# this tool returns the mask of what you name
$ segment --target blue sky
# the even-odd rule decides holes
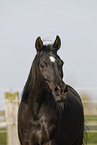
[[[97,88],[97,1],[95,0],[48,0],[50,1],[42,0],[23,0],[19,1],[19,0],[14,1],[10,0],[0,0],[0,89],[4,89],[9,88],[9,89],[20,88],[22,89],[26,81],[31,65],[36,53],[35,46],[34,48],[36,38],[40,35],[42,39],[48,38],[54,41],[57,35],[59,35],[61,39],[62,43],[61,48],[58,53],[65,63],[64,68],[64,81],[74,87],[79,88]]]

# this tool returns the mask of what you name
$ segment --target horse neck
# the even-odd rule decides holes
[[[29,88],[29,90],[28,91],[24,93],[22,100],[23,101],[28,104],[28,107],[30,111],[33,116],[33,117],[38,115],[42,116],[44,113],[45,112],[56,105],[55,100],[54,102],[54,98],[52,94],[48,89],[48,88],[42,86],[46,86],[45,82],[43,82],[43,81],[39,83],[38,80],[39,79],[34,79],[34,83],[30,82],[28,86],[27,84],[27,88]]]
[[[32,109],[33,114],[37,114],[38,110],[39,112],[40,107],[47,106],[51,105],[50,104],[50,100],[48,99],[50,99],[49,94],[51,92],[47,91],[49,90],[44,87],[40,85],[42,83],[38,84],[40,83],[36,80],[29,92],[28,101],[28,105],[30,109],[31,111]],[[45,81],[44,83],[42,82],[44,85],[45,87]]]

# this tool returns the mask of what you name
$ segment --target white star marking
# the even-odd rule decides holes
[[[56,60],[53,56],[51,56],[49,57],[50,61],[54,63]]]

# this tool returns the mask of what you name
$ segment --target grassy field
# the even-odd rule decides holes
[[[97,145],[97,133],[87,133],[87,143],[93,143]]]
[[[7,145],[7,135],[6,131],[5,133],[6,129],[0,129],[1,132],[2,130],[2,133],[0,133],[0,145]]]
[[[90,127],[94,128],[91,130],[95,131],[94,127],[95,129],[95,125],[90,126],[92,125],[88,126],[86,126],[87,133],[86,131],[85,135],[87,139],[87,143],[90,145],[94,144],[97,145],[97,132],[90,132],[92,131],[88,128],[92,128]],[[94,124],[92,123],[97,124],[97,116],[94,116],[90,115],[92,116],[87,115],[86,117],[85,115],[85,122],[87,123],[89,123]],[[97,129],[97,126],[96,127]],[[96,131],[97,131],[97,130],[96,129]]]
[[[86,122],[91,121],[97,121],[97,116],[95,115],[87,115],[86,114],[85,119]]]

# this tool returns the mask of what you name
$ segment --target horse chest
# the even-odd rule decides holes
[[[45,122],[45,117],[41,118],[43,119],[37,120],[33,120],[33,122],[31,118],[31,123],[29,120],[28,125],[30,127],[27,128],[24,134],[24,137],[26,141],[28,141],[28,139],[31,144],[34,143],[38,143],[40,145],[45,142],[49,141],[50,137],[50,135],[48,123]]]

